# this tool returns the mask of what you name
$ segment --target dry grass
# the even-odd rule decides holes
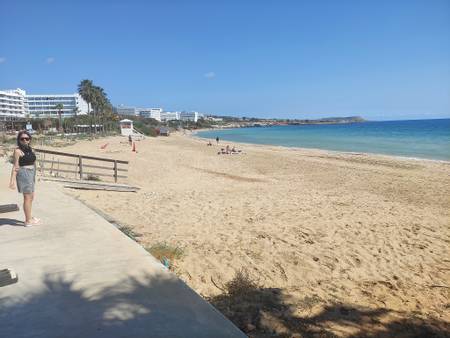
[[[242,269],[237,271],[232,279],[221,287],[223,294],[213,297],[207,299],[212,304],[238,327],[245,332],[255,331],[260,332],[265,331],[261,324],[261,319],[265,312],[270,312],[283,313],[288,307],[281,301],[282,297],[281,290],[276,288],[264,288],[255,280],[253,280],[246,269]]]
[[[135,232],[134,232],[132,228],[128,226],[122,226],[118,228],[121,231],[130,238],[135,241],[138,242],[138,237],[142,236],[142,235]]]
[[[182,257],[184,253],[183,249],[177,246],[172,246],[164,242],[160,243],[157,243],[151,246],[146,248],[146,250],[165,265],[167,266],[167,261],[172,262]]]
[[[258,283],[252,279],[249,275],[248,271],[245,269],[241,269],[236,272],[234,278],[228,282],[224,286],[224,290],[229,296],[234,297],[238,297],[238,298],[247,296],[251,292],[259,287]]]

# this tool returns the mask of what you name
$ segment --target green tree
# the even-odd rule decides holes
[[[97,124],[96,119],[96,117],[101,120],[104,126],[105,122],[106,111],[110,109],[108,109],[110,105],[109,98],[108,100],[107,95],[102,87],[97,86],[93,86],[93,97],[92,104],[94,112],[94,123]]]
[[[94,88],[93,81],[91,80],[86,79],[82,80],[78,86],[78,92],[79,94],[86,102],[88,106],[88,116],[91,112],[91,106],[94,99]],[[95,121],[95,116],[94,119]]]
[[[82,80],[78,86],[78,92],[80,96],[85,100],[88,105],[88,115],[91,111],[91,106],[93,99],[94,91],[93,86],[94,88],[93,82],[92,80],[84,79],[86,80]]]
[[[78,86],[78,91],[81,97],[87,102],[88,106],[88,114],[90,114],[92,107],[93,124],[97,126],[97,118],[101,118],[103,126],[107,117],[111,117],[112,119],[113,113],[112,106],[109,100],[105,91],[102,87],[94,85],[93,81],[85,79],[86,80],[82,80]],[[95,132],[97,132],[97,128],[95,126]]]
[[[58,118],[59,124],[58,128],[61,132],[62,128],[62,111],[64,108],[63,104],[59,103],[55,106],[55,108],[58,112]]]

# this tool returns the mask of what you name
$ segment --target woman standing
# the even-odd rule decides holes
[[[23,194],[24,197],[23,208],[25,216],[25,220],[24,225],[27,227],[39,224],[40,220],[32,216],[32,204],[34,196],[35,181],[36,169],[35,165],[36,157],[30,145],[31,139],[31,135],[26,131],[19,131],[17,138],[17,144],[18,146],[15,150],[13,156],[13,165],[10,182],[10,188],[15,189],[17,184],[18,192]]]

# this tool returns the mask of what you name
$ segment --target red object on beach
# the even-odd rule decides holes
[[[100,147],[101,149],[105,149],[108,145],[108,143],[105,144]]]
[[[133,142],[132,150],[133,152],[137,152],[135,144],[135,142]]]

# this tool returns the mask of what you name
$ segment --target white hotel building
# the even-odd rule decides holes
[[[25,91],[18,89],[13,90],[0,90],[0,119],[10,118],[25,117],[26,107],[25,95]]]
[[[58,95],[54,94],[44,95],[27,95],[25,91],[20,89],[16,89],[14,90],[0,90],[0,118],[25,118],[29,117],[34,118],[58,118],[58,110],[55,105],[62,104],[61,115],[63,117],[70,117],[76,115],[88,114],[88,104],[83,100],[79,94],[64,94]]]
[[[137,109],[139,116],[146,118],[152,118],[158,121],[161,121],[161,117],[163,110],[162,108],[137,108]]]
[[[140,108],[132,107],[121,105],[114,107],[115,112],[120,115],[131,116],[139,116],[145,118],[152,118],[158,121],[161,121],[161,116],[163,112],[163,108]]]
[[[120,105],[113,108],[116,114],[122,115],[137,116],[138,114],[137,109],[134,107],[130,107],[122,105]]]
[[[160,117],[161,115],[161,121],[165,121],[180,120],[180,112],[161,112]]]
[[[201,117],[199,113],[197,112],[181,112],[180,115],[180,120],[183,121],[190,121],[197,122],[200,117]]]

